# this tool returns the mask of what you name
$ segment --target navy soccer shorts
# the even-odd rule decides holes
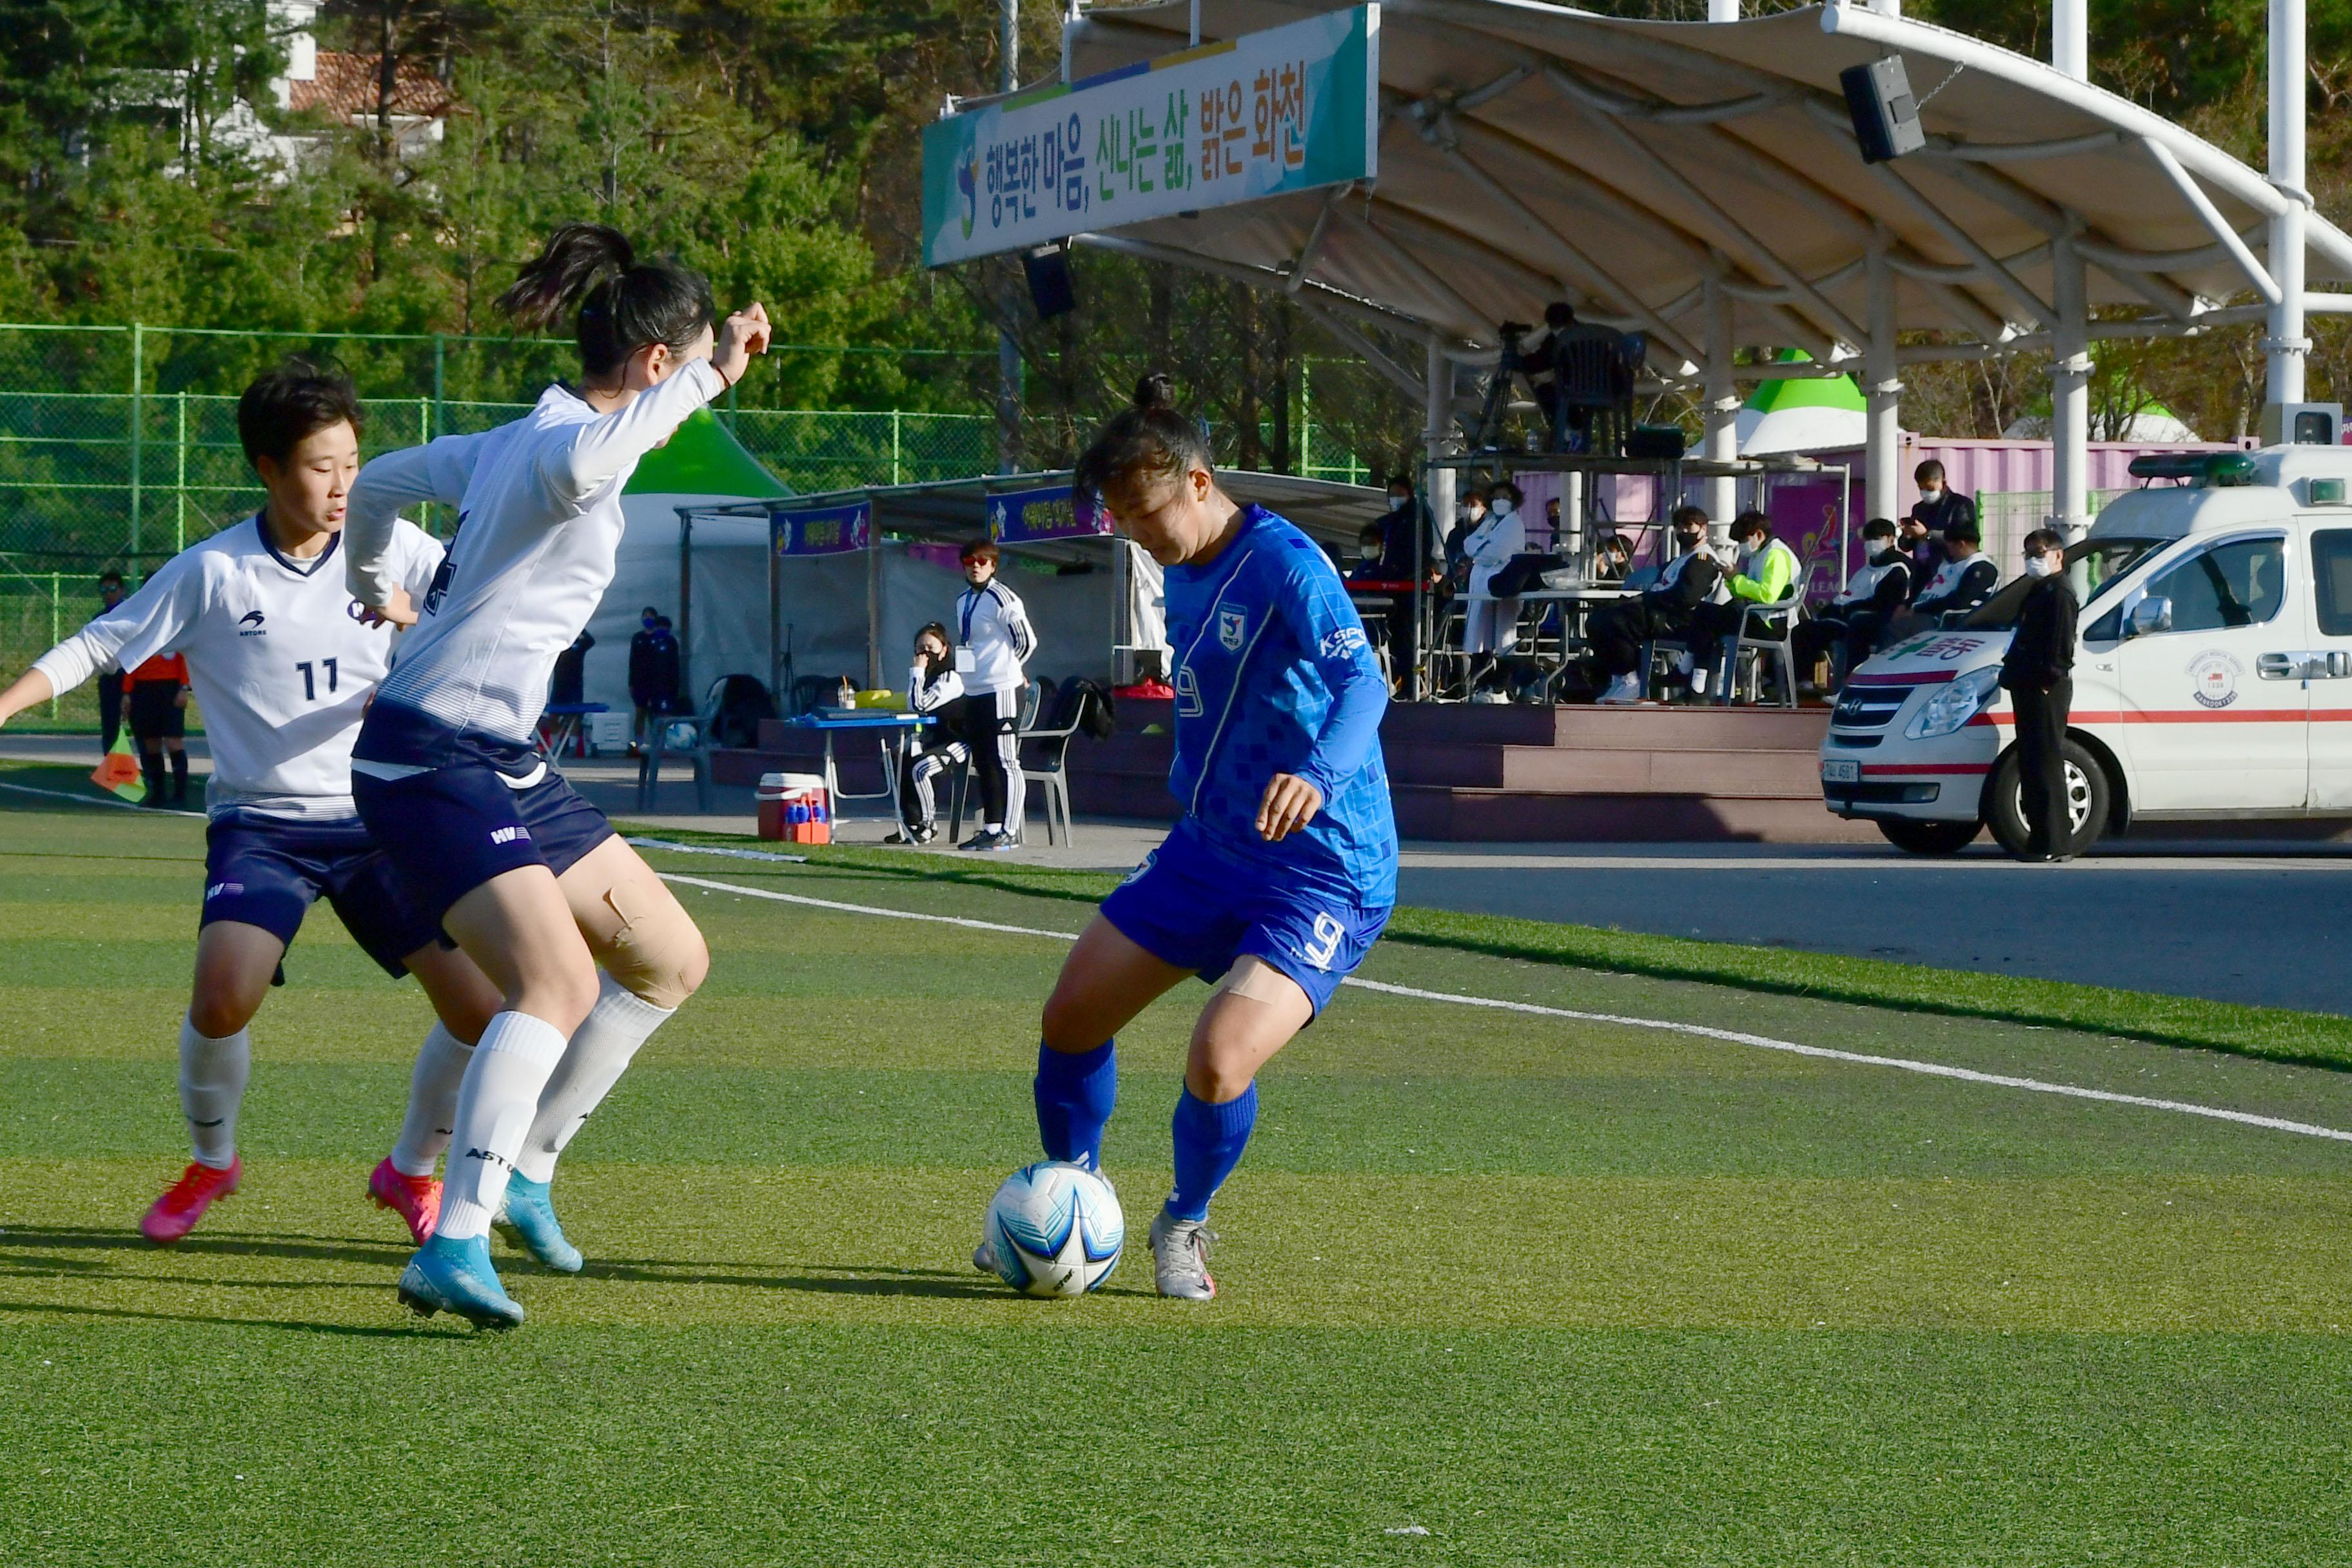
[[[1154,956],[1214,983],[1242,956],[1255,956],[1300,984],[1318,1016],[1343,979],[1357,968],[1384,929],[1393,906],[1368,907],[1322,890],[1260,880],[1251,869],[1206,847],[1181,824],[1101,905],[1101,913],[1117,930]]]
[[[404,891],[363,826],[356,820],[311,822],[273,817],[248,812],[228,812],[208,821],[205,889],[199,927],[225,920],[258,926],[290,946],[310,907],[323,893],[358,944],[391,975],[404,975],[404,957],[441,941],[440,929]]]
[[[468,761],[389,781],[354,771],[352,791],[362,818],[413,898],[437,924],[456,901],[496,877],[525,866],[541,865],[560,876],[614,833],[603,813],[580,795],[560,772],[546,766],[532,784],[518,789],[494,766]]]

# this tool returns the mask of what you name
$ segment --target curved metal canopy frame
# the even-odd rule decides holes
[[[1174,259],[1287,291],[1323,317],[1433,333],[1454,358],[1491,359],[1497,320],[1534,320],[1548,299],[1567,297],[1589,318],[1652,335],[1652,367],[1670,383],[1700,384],[1728,348],[1803,346],[1823,374],[1855,369],[1895,332],[1934,334],[1898,359],[1974,358],[2047,345],[2062,336],[2070,302],[2087,337],[2183,335],[2250,318],[2235,293],[2276,300],[2282,268],[2266,254],[2276,213],[2307,200],[2150,111],[2033,61],[1947,29],[1842,5],[1707,25],[1635,22],[1525,0],[1384,0],[1379,181],[1080,237],[1084,242]],[[1922,96],[1926,149],[1890,164],[1862,163],[1836,79],[1840,68],[1899,52]],[[1083,77],[1186,46],[1192,0],[1089,13],[1068,26],[1072,75]],[[1199,0],[1202,37],[1230,37],[1275,26],[1324,6],[1285,0]],[[2352,282],[2352,237],[2308,213],[2304,271],[2312,281]],[[2310,309],[2352,309],[2352,295],[2316,294]]]

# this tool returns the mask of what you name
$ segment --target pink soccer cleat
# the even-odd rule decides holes
[[[191,1232],[215,1201],[237,1192],[242,1172],[241,1158],[234,1158],[230,1166],[224,1171],[192,1162],[182,1175],[152,1205],[141,1221],[142,1233],[156,1246],[171,1246]]]
[[[377,1206],[396,1212],[408,1226],[414,1243],[421,1247],[432,1236],[437,1223],[442,1199],[442,1183],[434,1176],[409,1176],[400,1172],[386,1158],[374,1168],[368,1182],[368,1194]]]

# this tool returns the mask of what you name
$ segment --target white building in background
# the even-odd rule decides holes
[[[269,84],[276,109],[283,115],[301,116],[311,123],[274,130],[250,104],[239,99],[204,129],[212,145],[236,149],[276,168],[278,180],[289,179],[319,150],[325,137],[318,120],[374,132],[384,113],[400,159],[415,158],[441,142],[452,103],[446,86],[424,61],[397,60],[389,103],[382,104],[381,56],[319,49],[311,28],[320,7],[317,0],[268,0],[269,31],[285,53],[284,70]],[[139,105],[176,114],[184,149],[193,155],[194,136],[184,72],[155,71],[140,75]]]

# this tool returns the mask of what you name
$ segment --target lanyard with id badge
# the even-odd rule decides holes
[[[966,675],[976,673],[977,666],[976,654],[970,645],[972,617],[979,605],[982,591],[976,589],[966,595],[961,616],[961,640],[953,651],[953,667],[957,673]]]

